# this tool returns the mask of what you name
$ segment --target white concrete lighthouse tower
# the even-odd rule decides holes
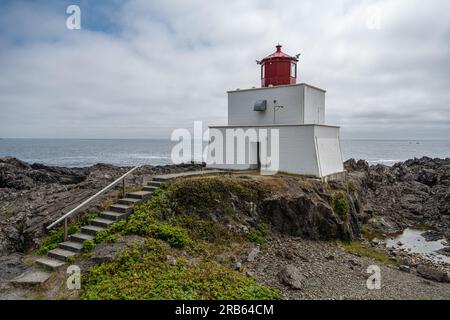
[[[297,74],[297,57],[289,56],[281,51],[281,45],[277,45],[277,51],[258,62],[261,66],[261,88],[257,88],[228,91],[228,125],[222,126],[210,126],[210,132],[220,133],[225,140],[222,145],[223,149],[219,158],[212,161],[210,155],[208,161],[208,167],[214,168],[242,170],[249,169],[260,169],[263,174],[265,169],[261,162],[265,155],[261,154],[268,148],[261,147],[261,143],[265,142],[269,145],[278,144],[277,151],[278,171],[324,178],[335,178],[344,172],[339,137],[339,127],[325,124],[325,90],[303,83],[296,84]],[[277,141],[271,141],[271,136],[244,134],[245,143],[233,143],[236,139],[227,131],[244,132],[251,131],[271,130],[276,129],[278,133]],[[240,148],[245,148],[245,159],[235,157]],[[210,145],[216,138],[210,136]],[[265,139],[270,141],[261,141]]]

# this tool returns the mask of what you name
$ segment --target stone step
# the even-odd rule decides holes
[[[120,204],[114,204],[109,207],[110,212],[111,211],[121,213],[131,213],[131,212],[133,208],[134,207],[126,205]]]
[[[89,225],[88,226],[84,226],[81,228],[81,232],[86,234],[94,236],[99,232],[105,230],[105,228],[97,226]]]
[[[126,214],[122,213],[115,212],[109,211],[105,211],[100,213],[100,218],[116,221],[117,221],[126,217]]]
[[[44,257],[36,260],[35,263],[39,266],[43,267],[47,269],[55,270],[64,265],[66,263],[59,260],[58,260],[46,257]]]
[[[152,193],[153,192],[145,191],[135,191],[137,192],[133,192],[126,194],[127,198],[131,198],[136,199],[146,200],[151,197]]]
[[[71,241],[82,243],[86,240],[94,240],[95,236],[89,234],[83,233],[76,233],[69,236],[69,237]]]
[[[62,261],[68,261],[69,258],[77,255],[76,254],[75,252],[74,252],[58,248],[48,251],[47,255],[52,258]]]
[[[153,186],[160,187],[161,185],[161,181],[157,181],[153,180],[149,182],[148,181],[147,186]]]
[[[79,242],[71,241],[67,241],[65,242],[59,243],[58,247],[65,250],[71,251],[76,253],[81,251],[83,246],[83,244]]]
[[[40,285],[44,283],[48,280],[51,275],[51,272],[44,271],[42,270],[30,269],[15,278],[11,280],[11,283],[18,285],[29,286],[33,286]]]
[[[144,185],[143,190],[149,192],[153,192],[157,189],[159,188],[155,186],[145,186]]]
[[[154,177],[153,176],[152,181],[162,182],[166,182],[164,181],[170,180],[162,176],[158,176],[160,177]]]
[[[102,218],[96,218],[92,220],[91,221],[91,225],[101,227],[107,228],[108,227],[112,224],[115,223],[115,220],[113,220]]]
[[[122,198],[118,200],[118,203],[121,204],[126,205],[133,206],[143,201],[141,199],[131,198]]]

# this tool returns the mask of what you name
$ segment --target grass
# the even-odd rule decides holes
[[[262,245],[266,243],[266,238],[268,233],[269,227],[267,224],[260,224],[257,228],[251,229],[247,235],[248,240],[255,243]]]
[[[144,300],[177,299],[218,299],[222,300],[239,299],[279,299],[279,292],[264,285],[258,284],[254,279],[247,277],[240,273],[229,269],[213,261],[204,259],[194,264],[188,262],[181,256],[168,247],[163,241],[155,239],[147,239],[143,244],[146,250],[141,250],[136,244],[123,251],[116,260],[92,268],[87,276],[83,277],[82,289],[80,299],[132,299]],[[177,259],[177,265],[171,265],[166,262],[166,257],[169,254]]]
[[[127,248],[112,261],[94,267],[84,276],[81,295],[82,299],[273,299],[279,298],[278,291],[257,282],[252,278],[230,268],[231,263],[228,254],[233,254],[232,250],[240,250],[245,243],[250,241],[262,244],[266,241],[269,226],[262,224],[246,233],[229,230],[225,223],[213,220],[210,211],[233,218],[236,212],[249,209],[240,203],[256,201],[262,192],[267,192],[263,187],[249,188],[250,182],[223,177],[213,179],[203,178],[178,179],[159,188],[150,199],[137,206],[127,221],[123,220],[96,234],[95,243],[107,241],[112,242],[125,235],[139,235],[144,238],[143,242]],[[167,254],[177,259],[176,265],[166,263]],[[230,203],[236,204],[232,210]],[[216,260],[217,255],[224,257]]]
[[[337,241],[338,245],[342,248],[351,253],[359,255],[363,257],[367,257],[382,263],[385,264],[399,266],[399,261],[395,259],[390,257],[383,252],[374,249],[370,247],[365,247],[359,242],[351,242]]]

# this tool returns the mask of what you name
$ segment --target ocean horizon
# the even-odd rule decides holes
[[[29,163],[39,163],[51,166],[74,167],[85,167],[94,165],[98,163],[106,163],[121,166],[144,165],[164,165],[172,163],[170,156],[172,147],[177,143],[166,139],[65,139],[61,138],[49,139],[19,138],[0,138],[0,157],[11,156]],[[433,158],[450,158],[450,140],[419,140],[415,139],[409,140],[365,139],[341,139],[342,154],[344,161],[351,158],[365,160],[370,164],[381,164],[390,165],[413,158],[419,158],[425,156]],[[197,154],[195,161],[200,161],[201,157]]]

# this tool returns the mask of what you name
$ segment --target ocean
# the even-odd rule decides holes
[[[172,147],[175,143],[168,140],[138,139],[6,139],[0,139],[0,157],[11,156],[30,163],[40,163],[53,166],[76,167],[90,166],[99,163],[107,163],[116,165],[127,166],[147,164],[154,165],[171,164],[170,156]],[[450,157],[450,140],[341,140],[341,147],[344,160],[351,158],[367,160],[370,164],[380,163],[389,165],[412,158],[425,156],[443,158]]]

